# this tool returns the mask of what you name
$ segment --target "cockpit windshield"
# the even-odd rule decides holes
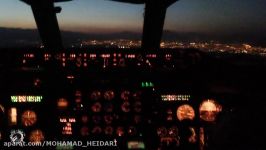
[[[263,0],[244,1],[242,0],[228,1],[230,0],[213,1],[209,0],[205,1],[191,0],[186,1],[181,0],[170,5],[165,14],[165,22],[163,27],[162,36],[160,47],[165,48],[185,48],[189,47],[198,48],[208,51],[211,49],[219,51],[231,51],[235,49],[251,48],[264,52],[265,49],[259,49],[266,46],[265,40],[266,30],[266,22],[264,21],[266,16],[266,6]],[[58,3],[55,3],[55,7],[59,7],[61,9],[57,16],[59,26],[61,33],[63,45],[67,48],[72,47],[78,47],[95,46],[108,47],[131,48],[141,47],[142,38],[142,34],[144,30],[145,8],[149,7],[144,4],[135,4],[101,0],[89,0],[87,1],[76,0]],[[30,6],[18,0],[13,1],[7,0],[2,0],[0,7],[0,29],[1,37],[0,48],[13,47],[41,47],[44,45],[37,30],[37,27]]]

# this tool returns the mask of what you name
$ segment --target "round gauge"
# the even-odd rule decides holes
[[[126,112],[130,112],[130,103],[128,102],[124,102],[121,106],[122,111],[128,113]]]
[[[106,135],[112,135],[113,133],[113,127],[109,126],[107,126],[104,131]]]
[[[116,131],[116,134],[120,137],[124,135],[125,134],[124,129],[123,127],[118,127]]]
[[[119,115],[115,113],[114,112],[113,117],[115,120],[119,120],[120,119],[120,115]]]
[[[121,99],[126,101],[129,100],[130,94],[130,92],[128,91],[123,91],[121,94]]]
[[[89,131],[88,127],[85,126],[81,128],[80,132],[82,136],[88,136],[89,135]]]
[[[29,141],[32,142],[40,142],[44,140],[44,135],[42,131],[40,130],[35,130],[31,132],[29,137]]]
[[[87,123],[88,121],[88,116],[84,115],[81,117],[81,121],[84,123]]]
[[[95,103],[91,106],[92,111],[96,113],[101,111],[102,107],[101,103],[97,102]]]
[[[137,129],[133,126],[132,126],[128,128],[128,135],[132,136],[137,134]]]
[[[110,115],[106,115],[105,114],[104,119],[106,123],[107,124],[111,124],[113,120],[113,117]]]
[[[101,97],[101,92],[99,91],[94,91],[93,93],[92,91],[90,98],[93,100],[99,100]]]
[[[108,103],[104,105],[104,110],[107,112],[113,112],[113,106],[114,108],[113,104],[109,103]]]
[[[221,111],[221,107],[213,100],[206,100],[201,103],[203,104],[201,104],[199,109],[200,113],[200,117],[202,120],[210,122],[215,121],[217,113],[219,113]]]
[[[135,115],[134,118],[134,122],[137,124],[141,122],[141,116],[137,115]]]
[[[30,110],[26,110],[28,111],[24,111],[22,114],[22,118],[21,116],[22,122],[22,124],[25,126],[31,126],[35,124],[37,120],[37,116],[35,112]]]
[[[141,105],[142,107],[142,103],[139,101],[138,101],[134,103],[134,108],[135,112],[141,112],[142,110]]]
[[[110,90],[108,92],[107,90],[104,94],[104,99],[106,100],[110,100],[114,99],[115,96],[114,91]]]
[[[186,119],[193,120],[195,116],[195,114],[194,110],[190,105],[186,104],[179,106],[177,110],[177,116],[178,120],[182,121],[182,120]]]
[[[161,127],[157,129],[157,133],[159,137],[163,137],[167,136],[168,133],[166,132],[168,132],[166,128],[165,127]]]
[[[101,121],[101,117],[99,116],[92,116],[92,119],[95,124],[99,124]]]
[[[60,109],[64,109],[68,107],[68,101],[64,98],[60,98],[57,103],[58,108]]]
[[[93,134],[100,134],[102,131],[101,127],[97,126],[93,128],[92,131]]]

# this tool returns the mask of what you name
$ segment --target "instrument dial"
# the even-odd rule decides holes
[[[104,105],[104,108],[105,112],[109,112],[107,113],[113,112],[114,107],[113,104],[109,103],[108,103]]]
[[[220,105],[219,105],[213,100],[206,100],[201,103],[203,104],[201,104],[199,109],[200,113],[200,117],[202,120],[210,122],[215,121],[217,115],[221,110],[222,109]]]
[[[31,126],[35,124],[37,120],[37,116],[35,112],[30,110],[26,110],[28,111],[23,112],[21,119],[22,119],[22,124],[27,127],[27,126]]]
[[[110,115],[105,115],[104,118],[105,123],[107,124],[111,124],[113,120],[113,117]]]
[[[116,134],[120,137],[124,135],[125,133],[124,128],[122,127],[118,127],[116,131]]]
[[[179,106],[177,110],[177,116],[178,120],[182,121],[182,120],[186,119],[193,120],[195,116],[195,113],[193,107],[189,106],[191,105],[185,104],[180,106]]]
[[[40,130],[35,130],[31,132],[29,137],[29,141],[32,142],[40,142],[44,140],[44,135],[42,131]]]
[[[114,99],[115,96],[114,91],[110,90],[108,92],[107,90],[104,94],[104,99],[106,100],[110,100]]]
[[[178,128],[175,126],[171,127],[168,131],[168,134],[172,137],[174,137],[178,136]]]
[[[137,134],[137,130],[136,127],[132,126],[131,125],[128,129],[128,135],[132,136]]]
[[[89,131],[88,127],[85,126],[81,128],[80,132],[82,136],[88,136],[89,135]]]
[[[168,132],[166,128],[165,127],[161,127],[157,129],[157,133],[159,137],[164,137],[168,135]]]
[[[87,115],[83,115],[81,118],[81,120],[83,123],[87,123],[88,121],[88,116]]]
[[[129,100],[130,94],[130,92],[128,91],[123,91],[121,94],[121,99],[126,101]]]
[[[104,131],[106,135],[112,135],[113,133],[113,127],[109,126],[107,126]]]
[[[126,101],[127,102],[124,102],[121,106],[122,111],[127,113],[130,112],[130,103]]]
[[[95,134],[101,134],[102,130],[101,127],[97,126],[96,126],[92,129],[92,133]]]
[[[99,91],[95,91],[91,93],[90,98],[93,100],[99,100],[101,97],[101,92]]]
[[[95,103],[91,106],[92,111],[96,113],[101,111],[102,107],[101,103],[97,102]]]
[[[142,103],[139,101],[138,101],[134,103],[134,108],[135,112],[139,112],[138,113],[142,111]]]

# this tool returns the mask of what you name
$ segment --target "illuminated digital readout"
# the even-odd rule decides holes
[[[74,118],[69,118],[63,117],[65,118],[59,118],[60,123],[64,123],[64,125],[62,129],[62,134],[65,135],[72,135],[73,131],[72,133],[72,123],[76,123],[76,119]]]
[[[67,123],[67,122],[71,123],[75,123],[76,121],[76,119],[74,118],[59,118],[60,122],[63,123]]]
[[[189,95],[161,95],[162,102],[163,101],[189,101],[191,96]]]
[[[11,102],[18,103],[32,103],[41,102],[43,98],[42,96],[27,96],[23,95],[25,96],[11,96]]]

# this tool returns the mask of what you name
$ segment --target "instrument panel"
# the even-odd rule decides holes
[[[207,145],[206,138],[209,134],[205,127],[216,123],[223,106],[219,103],[220,99],[214,96],[207,96],[199,92],[205,88],[200,86],[199,81],[191,82],[191,74],[196,70],[192,69],[201,65],[203,56],[200,51],[180,50],[162,50],[162,52],[148,52],[119,50],[115,51],[96,50],[88,51],[84,50],[76,51],[70,50],[53,53],[43,50],[39,52],[29,50],[25,53],[18,52],[14,59],[19,60],[11,63],[14,67],[8,75],[15,80],[7,81],[6,85],[17,85],[17,87],[10,86],[5,97],[8,101],[6,107],[9,111],[8,128],[7,132],[19,129],[23,130],[27,141],[37,142],[47,140],[80,140],[85,141],[97,139],[114,139],[118,141],[118,146],[122,149],[159,149],[163,150],[178,149],[204,149]],[[8,139],[8,132],[4,138]]]

